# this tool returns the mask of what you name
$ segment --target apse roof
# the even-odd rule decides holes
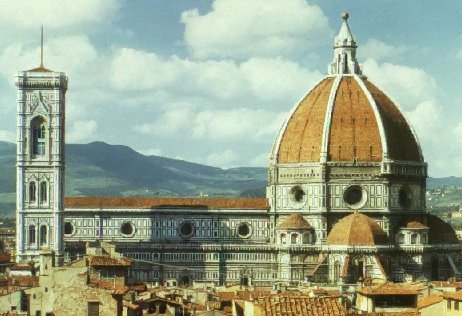
[[[355,213],[348,215],[337,222],[332,228],[327,237],[326,243],[332,245],[373,245],[388,244],[389,240],[387,235],[377,223],[371,218],[361,213],[355,212]]]

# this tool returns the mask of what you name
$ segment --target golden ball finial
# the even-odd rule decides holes
[[[341,14],[341,18],[346,21],[349,17],[349,16],[348,12],[344,12]]]

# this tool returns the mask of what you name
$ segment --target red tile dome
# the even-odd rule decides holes
[[[373,162],[390,161],[423,162],[420,146],[412,129],[399,109],[393,101],[362,74],[362,70],[356,59],[356,43],[345,18],[342,27],[334,42],[334,60],[329,66],[329,75],[319,82],[293,109],[280,131],[273,145],[271,160],[277,163],[294,163],[338,161],[350,161],[354,159],[358,161]]]
[[[334,225],[327,237],[326,243],[332,245],[379,245],[388,244],[389,240],[387,235],[377,223],[372,218],[360,213],[356,212],[343,218]]]

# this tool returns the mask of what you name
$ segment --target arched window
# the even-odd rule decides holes
[[[35,225],[29,225],[29,244],[34,244],[36,240],[36,238]]]
[[[285,245],[287,240],[286,241],[287,237],[285,233],[282,233],[280,236],[280,238],[281,244]]]
[[[334,264],[334,273],[333,278],[334,280],[332,281],[337,282],[339,280],[340,276],[340,263],[337,259]]]
[[[411,236],[411,244],[415,244],[417,243],[417,239],[418,237],[416,233],[413,233]]]
[[[303,236],[303,242],[304,244],[308,244],[311,243],[311,234],[309,233],[304,233]]]
[[[428,239],[427,233],[423,233],[421,237],[422,239],[422,243],[427,243],[428,242],[427,237]]]
[[[42,117],[38,117],[33,119],[31,123],[32,141],[32,154],[35,155],[45,155],[45,149],[46,131],[45,122]]]
[[[29,183],[29,202],[31,203],[35,203],[36,201],[36,183],[37,182],[33,181]]]
[[[45,226],[41,226],[40,229],[40,246],[46,246],[47,244],[47,227]]]
[[[47,203],[48,192],[47,191],[47,183],[44,181],[43,180],[40,184],[40,203],[45,204]]]
[[[405,242],[405,235],[403,233],[399,233],[398,236],[398,243],[400,244],[404,244]]]
[[[291,244],[296,244],[297,242],[297,240],[298,234],[294,233],[295,234],[291,234]]]

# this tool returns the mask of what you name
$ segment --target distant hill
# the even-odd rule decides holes
[[[66,196],[93,195],[138,196],[169,195],[181,196],[214,195],[245,196],[264,196],[266,181],[266,168],[253,168],[247,167],[224,169],[173,159],[156,156],[147,156],[139,153],[127,146],[117,145],[110,145],[103,142],[95,142],[87,144],[66,144]],[[13,215],[15,201],[15,154],[16,146],[11,143],[0,141],[0,214]],[[449,185],[462,185],[462,177],[449,177],[445,178],[429,178],[427,182],[429,188],[439,187]]]
[[[448,186],[462,186],[462,177],[461,177],[449,176],[451,177],[435,178],[428,178],[427,183],[427,188],[434,188]]]
[[[117,145],[110,145],[103,142],[95,142],[87,144],[66,144],[66,196],[91,195],[137,196],[169,195],[182,196],[212,195],[247,196],[264,196],[266,181],[266,168],[240,168],[222,169],[185,161],[155,156],[147,156],[139,153],[127,146]],[[0,141],[0,213],[7,214],[13,214],[15,200],[15,152],[16,148],[14,144]]]

